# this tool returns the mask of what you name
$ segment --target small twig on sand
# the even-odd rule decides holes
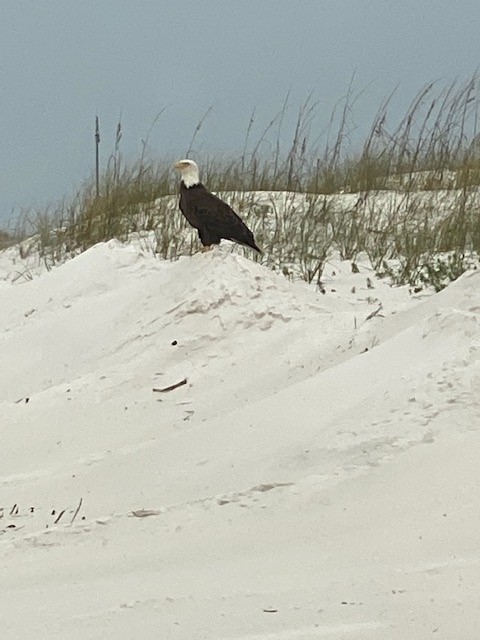
[[[382,304],[380,304],[380,305],[377,309],[372,312],[365,318],[365,322],[371,319],[379,314],[379,312],[383,309]]]
[[[61,511],[57,517],[54,522],[54,524],[57,524],[60,520],[64,514],[65,513],[65,509]]]
[[[74,513],[70,524],[73,524],[74,521],[77,516],[79,511],[81,507],[83,502],[83,498],[81,497],[78,505]]]
[[[174,384],[167,387],[161,388],[153,388],[152,391],[155,392],[162,392],[162,393],[171,391],[177,388],[186,384],[187,384],[187,378],[184,378],[184,379]]]

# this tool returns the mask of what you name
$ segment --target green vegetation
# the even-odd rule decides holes
[[[255,117],[253,113],[241,153],[233,158],[198,158],[204,182],[230,202],[252,229],[265,255],[257,259],[289,276],[299,276],[310,282],[320,283],[324,265],[334,250],[354,263],[360,253],[366,253],[378,276],[388,275],[397,283],[408,283],[414,287],[433,286],[438,290],[475,263],[480,252],[480,139],[477,132],[479,100],[477,76],[464,83],[441,87],[429,83],[415,96],[398,124],[391,126],[392,95],[380,106],[361,146],[349,142],[350,118],[357,98],[350,88],[331,118],[330,126],[321,143],[315,129],[316,104],[309,98],[300,108],[289,146],[285,151],[281,145],[287,102],[255,143],[250,140]],[[196,238],[177,210],[175,177],[169,161],[152,161],[143,156],[135,163],[126,164],[120,153],[120,124],[114,151],[97,187],[94,176],[86,181],[76,193],[44,211],[32,210],[23,212],[15,235],[31,238],[19,246],[22,252],[36,251],[48,267],[99,242],[115,237],[123,241],[135,234],[162,258],[171,259],[199,250]],[[0,248],[12,240],[12,236],[0,234]],[[194,132],[192,144],[203,123],[203,118]]]

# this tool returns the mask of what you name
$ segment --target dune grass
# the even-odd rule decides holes
[[[400,121],[392,125],[390,113],[394,96],[390,96],[379,106],[362,144],[352,145],[349,139],[350,118],[356,98],[351,89],[332,115],[330,126],[323,139],[317,135],[315,117],[318,107],[310,98],[300,107],[288,147],[281,143],[287,138],[283,130],[287,101],[256,141],[251,141],[253,115],[240,154],[227,158],[197,157],[202,169],[202,181],[226,198],[251,227],[264,251],[264,257],[253,257],[289,276],[320,284],[324,265],[334,250],[354,264],[360,253],[366,253],[378,276],[389,275],[395,282],[420,287],[429,285],[440,289],[477,261],[480,250],[480,139],[477,132],[479,99],[477,91],[478,79],[476,75],[465,82],[442,87],[429,83],[414,97]],[[169,160],[154,161],[143,156],[136,162],[126,164],[120,153],[120,135],[116,139],[110,162],[100,175],[98,194],[94,175],[72,195],[44,210],[24,211],[15,234],[0,235],[2,245],[19,235],[32,237],[35,241],[21,244],[22,251],[35,250],[48,267],[111,237],[126,240],[134,234],[150,239],[150,248],[167,260],[198,250],[198,242],[176,207],[176,180]],[[203,118],[193,133],[192,144],[203,123]]]
[[[0,250],[1,250],[10,246],[11,246],[16,243],[16,239],[15,236],[10,233],[9,232],[0,230]]]

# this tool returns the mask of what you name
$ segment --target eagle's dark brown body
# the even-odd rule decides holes
[[[231,207],[209,191],[199,182],[187,188],[182,179],[180,186],[180,197],[179,206],[181,211],[189,223],[198,230],[200,240],[204,246],[219,244],[221,239],[226,239],[250,247],[256,251],[261,252],[255,242],[253,234]]]

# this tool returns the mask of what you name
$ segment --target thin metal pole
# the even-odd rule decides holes
[[[98,114],[95,119],[95,146],[96,150],[95,163],[96,190],[96,197],[98,198],[100,193],[99,178],[99,146],[100,142],[99,123]]]

